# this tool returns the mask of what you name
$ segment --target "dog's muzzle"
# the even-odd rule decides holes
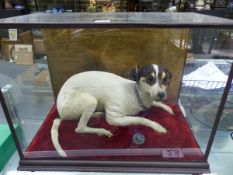
[[[161,99],[164,99],[166,95],[164,92],[159,92],[157,96]]]
[[[165,99],[166,99],[166,93],[164,92],[159,92],[155,98],[153,99],[156,101],[161,101]]]

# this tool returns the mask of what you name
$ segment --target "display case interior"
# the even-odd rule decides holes
[[[209,172],[207,160],[218,124],[220,120],[225,121],[218,127],[228,129],[232,128],[233,121],[228,114],[232,112],[231,103],[233,70],[232,65],[232,46],[233,37],[232,32],[233,22],[224,19],[195,14],[199,19],[194,19],[186,14],[162,14],[158,13],[144,14],[120,14],[115,15],[71,14],[61,15],[60,20],[52,18],[54,14],[34,14],[22,17],[0,20],[0,25],[6,28],[16,28],[18,38],[14,41],[8,41],[8,35],[1,39],[1,45],[4,58],[0,60],[1,102],[7,119],[10,126],[18,126],[17,130],[11,128],[21,160],[19,168],[29,170],[65,170],[102,171],[155,172]],[[8,30],[13,36],[14,31]],[[224,109],[225,102],[227,107]]]

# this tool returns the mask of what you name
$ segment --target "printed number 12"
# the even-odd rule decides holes
[[[162,156],[167,158],[171,158],[184,157],[182,150],[177,148],[178,149],[162,149]]]

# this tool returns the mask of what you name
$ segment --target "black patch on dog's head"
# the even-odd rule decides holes
[[[163,66],[158,66],[158,73],[157,73],[153,64],[149,64],[140,68],[139,66],[134,67],[136,68],[131,69],[130,75],[133,80],[138,82],[141,78],[144,78],[144,82],[151,86],[155,84],[158,81],[160,85],[168,86],[170,83],[170,79],[171,81],[172,76],[171,72],[167,69],[162,67]],[[157,76],[158,74],[158,78]]]
[[[157,80],[156,75],[156,73],[153,65],[151,64],[147,64],[149,65],[144,66],[141,68],[138,67],[140,66],[136,66],[136,67],[132,69],[130,74],[133,80],[135,81],[139,81],[142,77],[144,78],[146,83],[150,85],[151,85],[155,84]]]
[[[140,77],[139,75],[140,78],[139,79],[143,77],[144,77],[147,84],[151,85],[155,84],[157,80],[156,76],[156,72],[153,65],[151,64],[144,66],[140,69],[139,73]]]

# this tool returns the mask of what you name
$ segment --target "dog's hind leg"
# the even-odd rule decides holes
[[[105,113],[103,112],[94,112],[93,115],[93,117],[97,118],[102,117],[106,116],[105,115]]]
[[[104,136],[111,137],[112,135],[113,134],[109,131],[105,129],[101,128],[92,128],[87,126],[87,124],[89,120],[92,116],[95,110],[96,110],[97,104],[97,99],[93,96],[89,94],[85,93],[82,93],[82,97],[80,103],[85,104],[82,108],[82,112],[77,128],[74,130],[78,133],[93,133],[97,134],[101,136]],[[77,107],[78,109],[78,106]]]
[[[159,124],[153,121],[149,120],[145,118],[133,116],[128,116],[116,117],[112,116],[108,116],[107,115],[106,120],[110,125],[120,126],[137,125],[143,125],[151,128],[156,131],[161,133],[165,133],[167,132],[166,129]]]

